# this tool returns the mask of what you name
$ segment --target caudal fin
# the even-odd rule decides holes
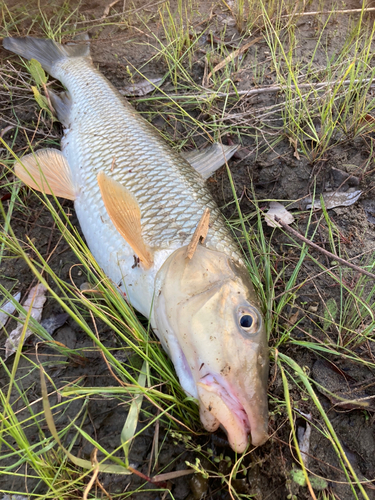
[[[10,38],[8,37],[3,39],[3,47],[8,50],[28,59],[36,59],[48,73],[54,76],[53,67],[56,63],[66,58],[79,57],[89,57],[90,52],[88,43],[83,43],[80,41],[67,45],[60,44],[50,39],[42,39],[27,37],[22,38],[18,37]]]

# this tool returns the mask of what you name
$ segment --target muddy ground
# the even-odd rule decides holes
[[[326,152],[318,163],[297,155],[286,137],[271,149],[261,151],[254,140],[245,135],[241,139],[241,148],[230,164],[242,210],[246,214],[254,211],[254,200],[286,200],[294,203],[298,231],[304,235],[308,216],[301,212],[303,198],[311,194],[315,186],[318,193],[328,189],[363,189],[361,200],[351,206],[330,210],[329,214],[341,232],[341,250],[350,258],[375,248],[375,176],[368,161],[373,153],[371,135],[348,138]],[[161,5],[136,1],[123,3],[129,13],[129,22],[120,23],[116,17],[99,29],[87,24],[92,43],[91,51],[94,62],[113,84],[121,90],[129,83],[129,71],[137,77],[134,67],[150,78],[163,76],[167,69],[165,61],[159,58],[147,63],[157,50],[149,45],[151,38],[145,27],[163,37],[158,9]],[[308,491],[291,480],[290,473],[295,464],[281,376],[272,360],[270,372],[270,439],[265,445],[251,453],[245,461],[247,472],[238,474],[232,485],[241,498],[284,499],[293,493],[298,498],[310,498]],[[77,359],[66,357],[30,338],[25,348],[26,359],[21,360],[19,370],[27,372],[20,383],[31,401],[35,401],[34,411],[41,411],[39,373],[36,368],[31,370],[28,359],[43,361],[57,389],[84,375],[88,387],[113,385],[114,381],[102,356],[74,322],[70,319],[54,333],[54,339],[77,352]],[[26,190],[20,193],[26,208],[16,206],[12,219],[12,227],[16,237],[23,241],[30,238],[62,280],[80,285],[85,279],[77,265],[77,258],[60,235],[49,212],[30,191]],[[373,480],[375,476],[375,438],[374,413],[369,405],[362,409],[355,405],[339,408],[320,391],[318,396],[330,419],[350,462],[361,480]],[[35,148],[42,143],[58,146],[62,131],[60,124],[46,121],[34,132],[39,110],[34,100],[21,89],[15,89],[10,101],[8,92],[1,91],[0,129],[4,129],[16,121],[23,127],[15,138],[13,128],[4,133],[4,140],[20,155],[27,146],[26,136]],[[337,394],[347,385],[366,386],[365,397],[374,396],[374,370],[347,360],[325,356],[336,368],[313,352],[291,342],[279,347],[323,386]],[[109,494],[118,498],[130,498],[153,499],[165,498],[186,499],[229,499],[228,487],[215,477],[206,481],[181,477],[171,482],[171,495],[158,491],[138,476],[102,476],[101,482]],[[291,340],[324,341],[323,330],[314,328],[314,318],[324,316],[325,305],[330,298],[339,300],[340,288],[326,273],[309,281],[296,292],[294,308],[284,311],[286,323],[298,310],[299,324],[293,331]],[[327,480],[327,488],[337,499],[348,500],[354,497],[333,448],[322,434],[312,430],[309,469]],[[116,449],[124,420],[116,398],[92,398],[88,404],[89,417],[82,428],[107,449]],[[224,3],[203,1],[196,8],[202,25],[209,25],[213,36],[219,36],[226,22],[225,42],[241,36]],[[162,422],[158,440],[163,443],[158,461],[159,470],[168,465],[168,471],[186,469],[185,461],[194,462],[198,455],[173,439]],[[8,289],[20,290],[23,296],[36,282],[24,260],[9,255],[1,264],[1,284]],[[32,24],[30,20],[38,10],[32,3],[21,9],[19,2],[6,1],[6,5],[17,21],[14,28],[7,17],[9,32],[43,36],[40,23]],[[161,107],[149,110],[147,102],[137,102],[133,99],[134,104],[159,130],[173,138],[177,145],[183,141],[184,125],[174,126]],[[259,61],[265,61],[269,54],[266,44],[260,40],[246,54],[236,81],[240,92],[254,87],[254,70],[251,63],[256,53]],[[227,218],[234,215],[233,197],[225,169],[221,169],[207,183]],[[326,60],[325,50],[338,51],[348,22],[348,16],[338,16],[327,22],[325,48],[316,54],[317,63],[324,65]],[[266,236],[272,239],[275,256],[281,265],[297,263],[299,253],[286,235],[265,226]],[[132,465],[147,475],[155,429],[151,426],[134,443],[131,453]],[[313,16],[295,21],[301,42],[297,49],[306,58],[313,51],[321,24]],[[21,477],[25,470],[21,467],[19,476],[0,475],[0,491],[45,493],[46,487],[35,479]],[[320,426],[322,422],[317,409],[296,385],[290,385],[292,404],[304,414],[311,413],[314,424]],[[213,436],[204,435],[196,439],[196,444],[213,450],[213,455],[234,456],[225,443],[225,435],[219,431]],[[233,108],[233,113],[259,108],[282,101],[283,97],[275,93],[257,95]],[[103,16],[108,0],[78,3],[80,23]],[[69,410],[61,413],[55,424],[60,430],[79,412],[83,402],[79,400],[69,406]],[[189,70],[200,83],[204,75],[204,44]],[[119,339],[104,325],[100,331],[101,340],[110,350],[119,348]],[[356,346],[356,354],[374,364],[375,348],[367,342]],[[88,458],[93,447],[81,438],[73,448],[73,454]],[[306,261],[300,273],[299,282],[319,273],[312,261]],[[330,250],[323,222],[313,238],[316,243]],[[43,318],[62,312],[60,306],[50,298],[44,307]],[[17,65],[17,59],[2,49],[0,54],[5,76],[9,74],[9,61]],[[256,85],[272,85],[276,78],[271,65]],[[0,383],[6,386],[12,363],[11,357],[0,370]],[[51,17],[63,7],[58,2],[43,9],[45,16]],[[73,225],[78,226],[72,203],[64,201],[63,207],[70,212]],[[38,436],[32,427],[25,431],[32,444],[38,441]],[[345,272],[342,278],[353,284],[358,277],[355,272]],[[340,8],[359,8],[359,2],[349,1],[340,3]],[[275,296],[282,294],[285,279],[276,282]],[[229,471],[224,461],[219,462],[217,471],[226,475]],[[162,87],[168,95],[174,88],[168,78]],[[375,489],[370,485],[365,488],[368,498],[375,499]],[[315,257],[329,266],[330,258],[316,252]],[[202,119],[202,111],[190,106],[189,113]],[[280,335],[280,331],[273,331],[270,342],[272,348]],[[332,341],[338,333],[329,328],[325,334]],[[319,216],[314,217],[308,235],[312,236]],[[307,10],[317,10],[323,3],[311,2]],[[11,466],[11,460],[2,457],[0,467]],[[0,191],[6,207],[7,187]],[[194,138],[199,145],[205,145],[201,135]],[[238,137],[223,137],[224,141],[238,141]],[[141,413],[141,426],[147,422],[147,417]],[[260,201],[260,207],[267,207],[267,201]],[[4,332],[0,337],[2,346],[6,337]],[[21,399],[14,408],[24,407]],[[98,490],[97,497],[106,495]],[[76,7],[70,1],[69,9]],[[111,9],[107,16],[115,14]]]

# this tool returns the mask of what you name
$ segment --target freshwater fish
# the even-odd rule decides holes
[[[44,149],[25,156],[15,167],[16,175],[31,187],[49,194],[73,200],[82,231],[93,256],[109,278],[124,291],[133,307],[148,318],[163,347],[172,360],[180,382],[186,394],[195,398],[199,404],[201,421],[206,430],[213,432],[221,425],[227,433],[230,446],[239,453],[244,452],[250,441],[257,447],[267,441],[268,415],[267,390],[268,368],[268,350],[265,328],[258,300],[238,247],[204,181],[218,166],[208,165],[208,173],[203,167],[202,158],[191,156],[190,162],[172,149],[93,65],[88,43],[59,44],[49,39],[26,38],[5,38],[2,43],[5,48],[28,59],[36,59],[48,73],[64,85],[68,91],[58,95],[49,91],[51,101],[65,130],[60,149]],[[193,236],[207,207],[210,213],[210,223],[205,240],[194,247],[191,256],[186,255]]]

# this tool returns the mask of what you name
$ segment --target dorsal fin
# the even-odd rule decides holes
[[[146,269],[150,268],[153,263],[153,257],[142,236],[141,217],[141,212],[137,201],[134,195],[120,183],[101,171],[97,177],[98,183],[106,210],[112,222],[118,231],[134,251]]]
[[[34,153],[26,155],[20,161],[15,164],[15,174],[27,185],[38,191],[72,200],[75,200],[77,194],[71,177],[71,173],[69,165],[66,159],[63,155],[61,151],[54,149],[42,149]]]
[[[192,258],[199,243],[203,243],[207,235],[209,227],[210,212],[208,208],[206,208],[198,224],[191,240],[187,248],[185,258],[191,259]]]

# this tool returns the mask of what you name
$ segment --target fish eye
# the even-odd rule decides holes
[[[254,321],[253,317],[247,313],[240,318],[240,325],[241,327],[246,329],[251,327]]]
[[[240,328],[248,333],[257,333],[261,326],[261,321],[260,317],[258,313],[255,308],[249,307],[239,309],[238,314],[238,319]]]

